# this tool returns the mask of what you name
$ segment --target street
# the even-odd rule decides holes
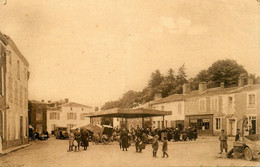
[[[5,167],[67,167],[71,166],[75,167],[86,166],[111,166],[115,167],[124,166],[260,166],[260,160],[248,161],[244,159],[229,159],[225,158],[225,154],[221,155],[218,154],[219,150],[219,143],[216,137],[200,137],[197,141],[177,142],[169,142],[168,149],[169,158],[161,158],[162,154],[161,147],[162,149],[162,143],[160,143],[159,149],[157,154],[158,158],[152,158],[152,149],[151,145],[147,145],[145,150],[141,153],[136,153],[135,150],[134,144],[130,147],[128,151],[121,151],[117,142],[110,143],[109,145],[102,145],[104,144],[94,145],[90,144],[87,151],[83,151],[83,149],[79,152],[67,152],[68,148],[68,140],[57,140],[53,137],[45,141],[33,141],[30,146],[12,153],[0,157],[0,166]],[[233,141],[229,141],[229,149],[231,148]]]

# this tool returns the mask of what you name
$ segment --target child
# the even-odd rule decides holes
[[[73,143],[73,145],[75,149],[74,151],[77,151],[78,144],[77,140],[74,140]],[[78,150],[79,152],[79,147]]]
[[[158,156],[156,156],[158,148],[159,148],[158,140],[159,136],[157,134],[154,138],[153,142],[152,143],[153,153],[153,157],[157,158],[156,157]]]
[[[166,155],[168,159],[169,156],[166,151],[167,151],[168,147],[168,143],[166,139],[166,137],[164,137],[163,140],[163,147],[162,145],[163,156],[162,158],[165,158],[165,154]]]

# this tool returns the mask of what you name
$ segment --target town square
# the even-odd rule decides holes
[[[0,167],[53,167],[110,166],[115,167],[130,166],[260,166],[260,30],[260,2],[256,0],[215,0],[211,1],[201,0],[190,1],[186,0],[167,0],[163,1],[127,0],[98,1],[86,0],[46,0],[0,0]]]

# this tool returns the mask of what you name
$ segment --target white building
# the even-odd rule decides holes
[[[29,74],[28,72],[29,64],[25,58],[21,53],[11,38],[5,35],[0,32],[0,95],[0,135],[2,139],[2,145],[3,149],[5,149],[16,146],[26,144],[28,143],[28,84]]]
[[[169,96],[156,101],[152,103],[152,109],[166,111],[172,111],[172,115],[168,115],[164,117],[164,123],[163,121],[163,117],[153,117],[152,120],[152,128],[158,128],[162,129],[164,125],[165,128],[170,127],[176,127],[183,128],[185,116],[184,111],[184,95],[180,94],[175,94],[170,96]]]
[[[54,128],[57,127],[67,127],[68,132],[71,128],[72,128],[86,125],[90,123],[90,118],[85,116],[86,115],[89,113],[94,112],[92,108],[92,107],[87,106],[85,105],[72,102],[68,102],[57,107],[48,108],[47,111],[47,131],[50,132],[56,129]]]

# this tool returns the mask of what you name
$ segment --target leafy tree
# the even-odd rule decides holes
[[[180,93],[178,94],[182,93],[182,85],[185,83],[187,83],[187,75],[185,71],[186,69],[185,64],[184,64],[180,67],[179,67],[178,71],[178,75],[176,76],[176,80],[177,84],[175,90],[175,92]]]
[[[166,97],[167,96],[174,91],[171,90],[174,90],[176,86],[177,82],[176,84],[176,79],[174,75],[174,71],[171,69],[169,69],[167,74],[165,78],[164,76],[164,80],[161,83],[158,88],[158,92],[161,93],[162,93],[162,97]]]
[[[239,65],[235,60],[227,59],[225,60],[219,60],[212,64],[212,66],[208,68],[207,72],[209,79],[212,83],[208,85],[211,87],[218,87],[222,81],[223,82],[224,82],[227,87],[233,86],[238,84],[238,79],[240,75],[247,72],[242,65]]]
[[[136,92],[132,90],[129,90],[129,91],[125,93],[120,101],[120,107],[123,108],[132,108],[138,105],[138,103],[142,102],[141,101],[140,94],[141,94],[140,92]]]
[[[101,110],[105,110],[109,109],[116,108],[120,107],[120,101],[118,100],[116,101],[111,101],[107,102],[102,106]]]
[[[163,81],[164,77],[160,72],[157,68],[157,70],[151,74],[151,77],[149,82],[149,86],[150,88],[154,88],[160,85],[161,82]]]

